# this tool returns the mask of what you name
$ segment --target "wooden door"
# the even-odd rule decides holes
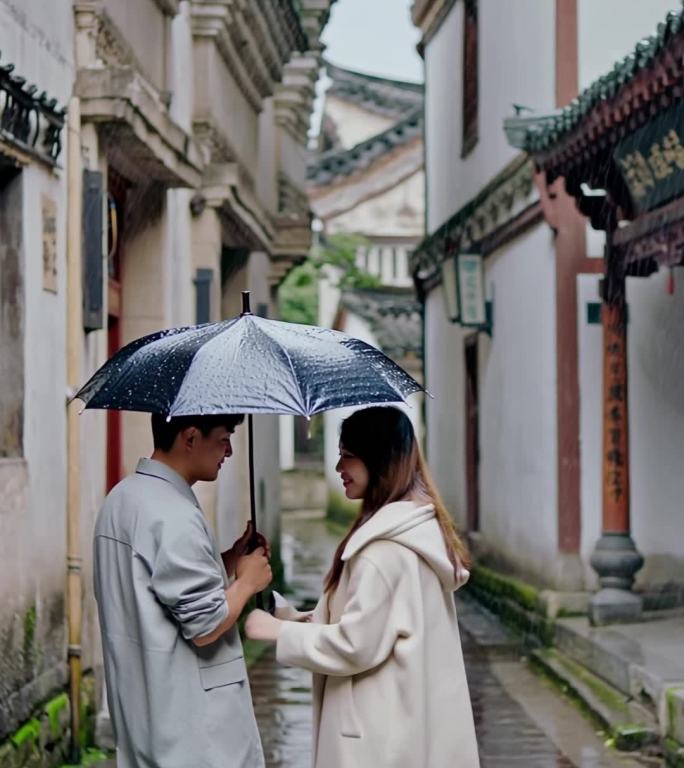
[[[465,401],[466,471],[467,517],[468,530],[474,532],[479,531],[479,505],[480,501],[479,484],[479,465],[480,459],[479,436],[478,370],[477,334],[466,339],[464,351],[465,359],[466,393]]]
[[[108,358],[121,348],[122,305],[121,284],[124,249],[124,232],[126,184],[123,178],[110,169],[108,176],[108,204],[107,208],[108,240]],[[107,410],[107,457],[106,474],[107,492],[121,480],[123,472],[122,465],[122,435],[121,412],[116,410]]]

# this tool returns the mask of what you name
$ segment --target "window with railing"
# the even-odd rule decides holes
[[[408,286],[413,284],[409,272],[408,257],[412,246],[402,243],[374,243],[370,245],[360,246],[357,250],[357,267],[378,278],[383,286]]]

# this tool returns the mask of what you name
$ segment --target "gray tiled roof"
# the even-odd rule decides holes
[[[389,356],[398,359],[410,353],[420,357],[422,353],[421,306],[416,299],[412,288],[381,288],[377,289],[359,289],[343,292],[340,301],[340,307],[364,319],[369,325],[382,351]]]
[[[423,128],[423,112],[421,107],[412,111],[404,118],[386,130],[346,150],[333,149],[313,158],[307,168],[307,181],[316,186],[322,186],[330,183],[339,176],[347,176],[370,165],[379,157],[394,149],[422,136]]]
[[[349,101],[372,113],[398,119],[415,109],[422,106],[424,89],[422,84],[379,77],[342,68],[326,62],[326,72],[333,82],[327,93],[343,100]]]

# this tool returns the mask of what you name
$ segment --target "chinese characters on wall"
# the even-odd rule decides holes
[[[604,409],[603,449],[604,453],[603,472],[603,489],[604,527],[605,531],[623,531],[629,512],[629,488],[627,398],[626,337],[626,308],[624,304],[618,305],[604,305],[604,388],[605,392]]]

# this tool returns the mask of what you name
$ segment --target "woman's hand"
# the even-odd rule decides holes
[[[312,611],[303,612],[298,610],[293,606],[277,591],[272,591],[275,609],[272,614],[276,618],[282,620],[309,623],[312,619]]]
[[[245,624],[245,633],[247,637],[253,640],[257,640],[275,642],[279,635],[282,621],[275,618],[265,611],[257,609],[251,612],[247,618]]]

